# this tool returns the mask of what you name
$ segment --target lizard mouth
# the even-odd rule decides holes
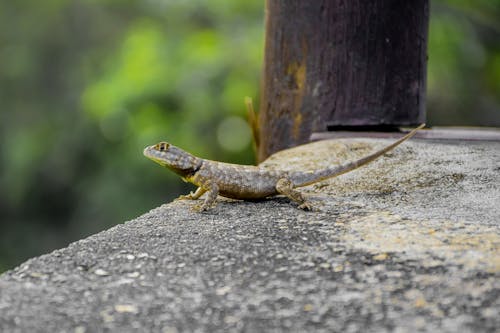
[[[143,155],[149,158],[152,157],[153,157],[152,151],[153,146],[150,146],[146,147],[143,151]]]
[[[160,152],[158,152],[155,148],[155,146],[147,146],[143,151],[143,155],[148,158],[154,161],[159,163],[160,157],[159,159]]]

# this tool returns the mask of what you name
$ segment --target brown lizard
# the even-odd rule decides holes
[[[376,159],[416,134],[418,130],[423,128],[426,124],[422,124],[395,142],[382,149],[355,161],[310,172],[304,171],[297,171],[269,170],[258,166],[231,164],[199,158],[177,147],[166,142],[162,142],[145,148],[143,152],[145,156],[163,166],[168,168],[178,174],[186,181],[198,186],[197,190],[193,193],[179,197],[181,199],[197,200],[206,192],[208,193],[203,203],[194,207],[201,212],[210,209],[215,203],[218,195],[236,199],[260,199],[275,195],[281,194],[298,203],[301,209],[310,210],[312,206],[296,188],[305,186],[352,171]]]

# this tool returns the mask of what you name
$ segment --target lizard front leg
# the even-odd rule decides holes
[[[182,195],[177,198],[176,200],[196,200],[202,196],[202,195],[208,190],[200,186],[197,189],[194,193],[192,192],[186,195]]]
[[[277,192],[284,195],[293,201],[299,204],[298,208],[305,210],[312,210],[311,203],[307,202],[303,195],[298,191],[293,188],[293,183],[287,178],[282,178],[277,181],[275,188],[276,188]]]
[[[206,211],[210,209],[215,203],[219,192],[219,188],[218,186],[215,182],[211,181],[207,181],[207,182],[201,185],[200,188],[202,188],[203,193],[208,191],[208,193],[202,205],[195,205],[194,209],[198,211]]]

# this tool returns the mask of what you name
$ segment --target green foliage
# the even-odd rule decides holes
[[[257,98],[263,50],[263,7],[261,2],[233,1],[99,1],[76,2],[65,0],[40,2],[39,1],[0,2],[1,45],[0,82],[1,117],[0,168],[0,271],[28,257],[66,244],[68,240],[77,239],[138,215],[192,188],[142,156],[142,148],[161,140],[168,140],[197,154],[211,158],[243,163],[253,163],[249,132],[243,119],[246,115],[243,100],[247,95]]]
[[[204,157],[242,163],[253,163],[249,133],[245,123],[244,96],[252,96],[257,101],[263,51],[263,1],[227,0],[201,0],[179,1],[157,0],[95,0],[81,1],[59,0],[0,1],[0,272],[31,256],[45,252],[138,215],[193,188],[141,156],[143,147],[164,139]],[[499,125],[500,85],[500,0],[465,1],[437,0],[433,3],[429,45],[429,116],[431,124],[476,124]]]
[[[442,0],[432,2],[428,52],[429,57],[428,66],[428,78],[427,82],[428,108],[427,116],[431,125],[469,125],[500,126],[500,68],[499,64],[500,54],[500,0],[484,0],[480,1],[464,0]]]

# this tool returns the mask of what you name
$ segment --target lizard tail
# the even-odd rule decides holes
[[[294,187],[301,187],[305,186],[330,178],[335,177],[353,170],[371,162],[381,156],[390,151],[402,143],[415,135],[417,131],[425,127],[425,123],[414,129],[404,136],[390,145],[374,153],[355,161],[341,165],[324,169],[317,172],[307,173],[299,172],[291,177]]]

